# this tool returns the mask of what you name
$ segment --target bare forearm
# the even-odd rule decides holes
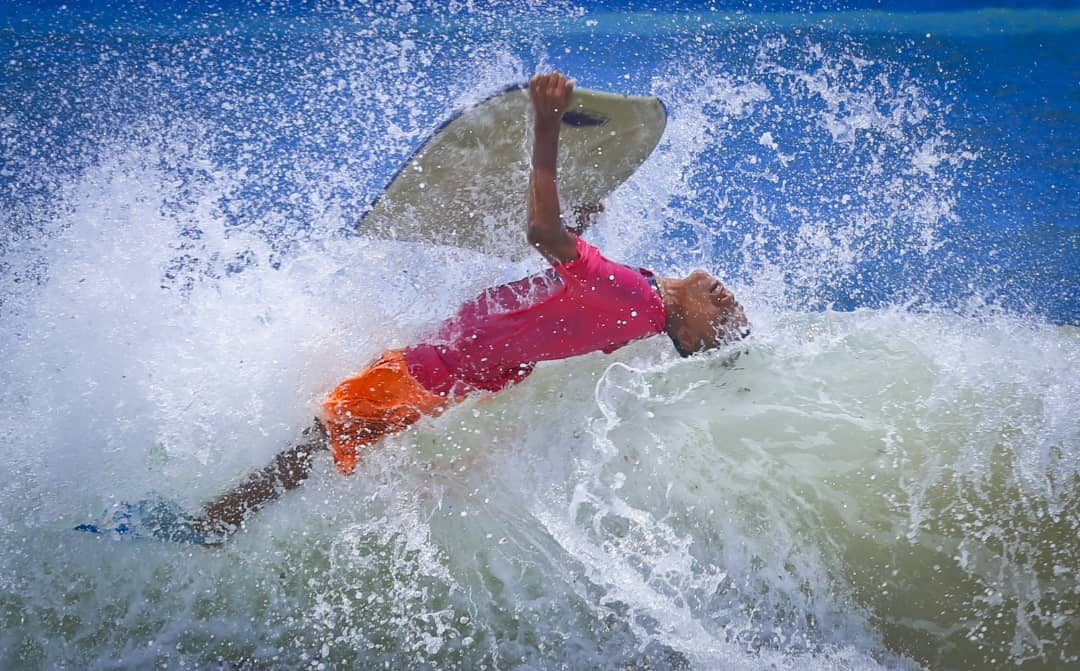
[[[533,171],[549,171],[554,178],[556,170],[560,125],[558,121],[545,123],[538,122],[534,129],[534,139],[532,165]]]
[[[529,204],[529,230],[530,238],[553,240],[560,233],[562,227],[558,194],[556,164],[558,148],[558,126],[550,127],[538,125],[535,132],[532,171],[530,177]]]

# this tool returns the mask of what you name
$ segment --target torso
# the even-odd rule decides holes
[[[532,276],[488,290],[462,307],[456,315],[442,324],[433,340],[407,349],[406,358],[411,374],[428,389],[438,394],[461,394],[476,390],[497,391],[527,376],[537,362],[571,357],[595,351],[611,352],[636,339],[663,332],[667,317],[662,300],[650,282],[651,272],[609,261],[593,246],[577,238],[578,258]]]

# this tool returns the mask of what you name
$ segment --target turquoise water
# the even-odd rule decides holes
[[[1065,668],[1080,663],[1080,421],[1080,222],[1077,217],[1077,10],[1050,2],[1028,10],[985,9],[976,3],[897,6],[783,4],[779,11],[688,3],[662,12],[643,4],[460,5],[81,4],[6,4],[0,15],[0,434],[8,465],[0,503],[0,668],[695,668]],[[662,340],[539,367],[528,382],[493,399],[476,399],[381,445],[356,477],[342,478],[321,460],[313,477],[218,550],[94,538],[70,532],[117,500],[164,496],[195,509],[297,438],[329,388],[382,349],[411,342],[481,288],[539,268],[539,260],[514,264],[464,251],[368,238],[352,228],[401,161],[452,111],[551,66],[569,71],[583,86],[661,96],[671,117],[658,151],[611,199],[591,238],[612,257],[674,276],[704,266],[735,288],[755,325],[751,342],[708,358],[681,361]]]

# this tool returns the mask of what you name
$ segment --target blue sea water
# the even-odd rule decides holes
[[[310,68],[321,67],[325,77],[347,75],[328,46],[348,31],[362,31],[369,12],[384,30],[415,34],[432,43],[432,60],[397,84],[433,91],[432,97],[414,94],[381,112],[381,123],[401,128],[407,137],[360,176],[363,189],[349,183],[324,195],[341,205],[346,229],[423,135],[462,104],[436,92],[457,86],[470,52],[516,31],[523,41],[500,55],[564,68],[592,87],[649,93],[673,61],[711,59],[733,72],[752,73],[760,54],[747,46],[772,31],[788,41],[774,48],[776,59],[795,58],[810,70],[855,47],[866,56],[890,55],[865,72],[836,74],[891,88],[911,81],[935,109],[933,142],[947,140],[951,161],[934,166],[954,180],[948,212],[929,213],[937,232],[932,253],[902,256],[880,239],[876,250],[827,286],[814,287],[809,301],[843,310],[924,298],[936,303],[981,300],[1060,323],[1078,323],[1077,184],[1075,12],[1057,2],[1019,10],[987,8],[977,3],[902,3],[891,13],[872,3],[853,3],[854,11],[789,4],[754,6],[681,3],[660,12],[645,3],[602,3],[513,12],[520,18],[471,22],[452,12],[425,16],[422,9],[400,12],[392,2],[340,14],[320,4],[198,3],[14,3],[6,5],[2,80],[5,108],[5,210],[8,228],[22,229],[17,204],[50,191],[44,181],[91,166],[105,143],[152,118],[165,128],[199,118],[205,124],[214,158],[233,170],[265,168],[244,185],[253,192],[237,204],[236,225],[249,227],[282,205],[272,195],[304,187],[286,174],[303,162],[314,180],[361,152],[368,128],[356,129],[355,92],[339,90],[329,80],[315,97]],[[754,189],[759,210],[779,231],[796,231],[802,217],[783,211],[800,200],[818,220],[850,218],[861,204],[824,204],[852,194],[853,180],[867,160],[874,128],[854,129],[850,141],[824,153],[820,139],[804,133],[798,109],[779,109],[769,118],[752,119],[699,157],[698,174],[738,174],[740,162],[762,149],[754,130],[768,123],[773,136],[791,135],[796,154],[782,182],[773,181],[764,165],[735,188]],[[285,119],[319,114],[334,119],[338,132],[317,125],[302,137],[288,131]],[[721,192],[715,189],[684,204],[690,214],[714,211]],[[806,113],[833,104],[805,92],[779,91],[792,97]],[[707,234],[718,255],[736,246],[713,226]],[[752,215],[738,202],[724,218],[743,222]],[[881,157],[887,170],[905,159],[885,152]],[[878,113],[891,114],[896,101],[882,100]],[[810,55],[803,46],[816,39],[823,52]],[[287,211],[302,226],[311,216]],[[701,36],[720,36],[702,47]],[[32,168],[46,162],[45,176]]]
[[[1080,247],[1080,4],[955,2],[49,2],[0,5],[0,438],[8,466],[0,501],[0,659],[2,668],[1066,668],[1080,663]],[[541,367],[529,382],[491,401],[474,401],[385,444],[360,478],[337,478],[324,463],[310,482],[217,551],[76,537],[67,531],[116,500],[161,495],[194,508],[264,463],[306,425],[323,393],[382,348],[404,344],[483,286],[534,269],[468,252],[372,239],[354,227],[406,157],[455,111],[549,67],[567,71],[586,87],[662,97],[671,119],[657,152],[611,199],[591,236],[612,257],[674,275],[702,266],[724,277],[746,303],[756,334],[737,360],[680,361],[660,341]]]

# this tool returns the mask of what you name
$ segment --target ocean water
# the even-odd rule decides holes
[[[1080,8],[1068,1],[997,10],[978,2],[878,3],[513,3],[7,2],[0,11],[0,445],[6,466],[0,489],[0,669],[898,669],[1073,668],[1080,665],[1080,123]],[[223,548],[115,541],[70,531],[117,501],[162,496],[194,509],[265,463],[306,427],[324,393],[382,349],[409,343],[481,288],[541,268],[539,260],[514,264],[467,251],[368,238],[353,227],[402,161],[453,111],[553,66],[589,87],[662,97],[671,117],[658,151],[610,200],[591,237],[609,256],[674,276],[704,266],[734,287],[755,326],[752,339],[730,350],[682,361],[660,337],[618,351],[541,365],[526,383],[490,399],[477,398],[378,445],[354,477],[340,477],[324,458],[307,484],[257,516]]]

